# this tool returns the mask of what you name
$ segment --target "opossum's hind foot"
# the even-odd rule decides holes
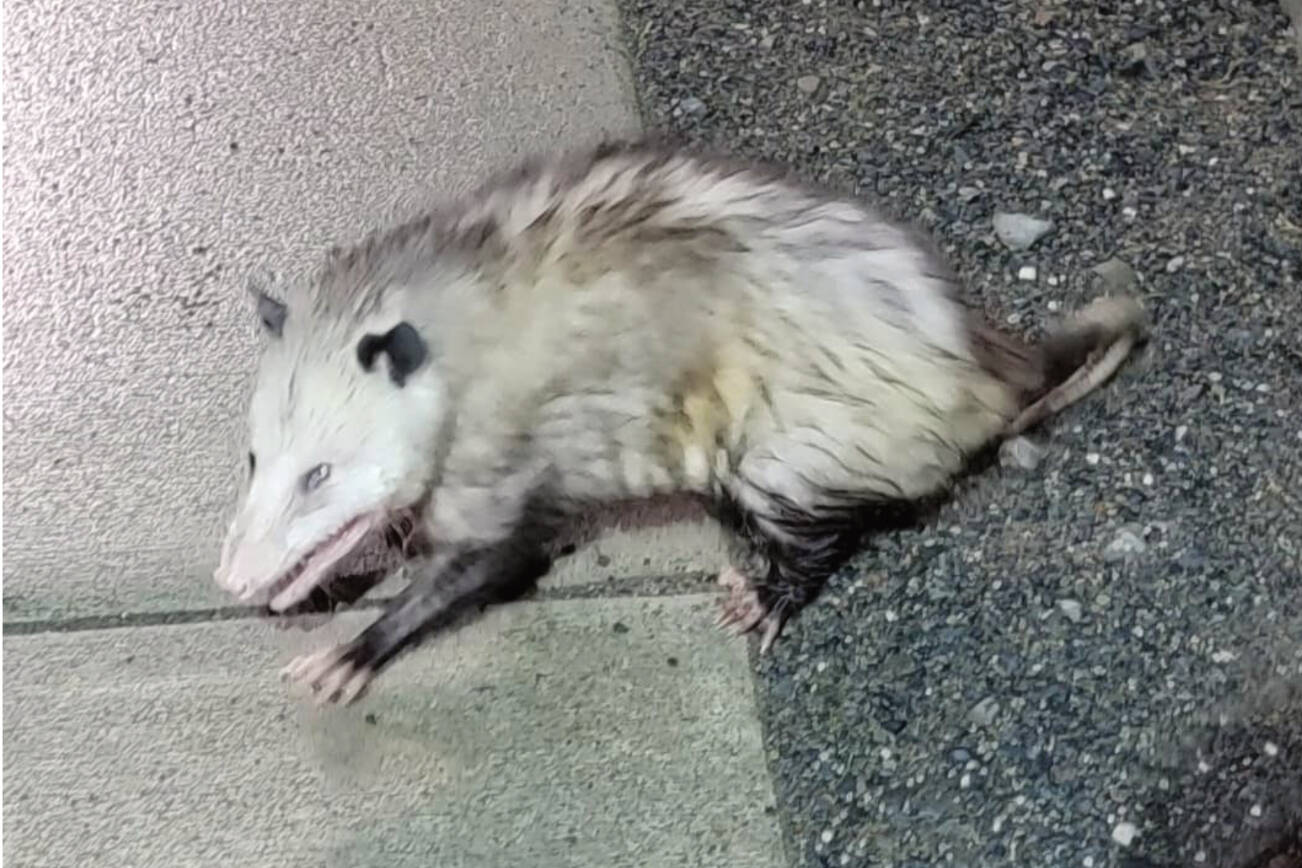
[[[763,619],[765,612],[757,593],[743,574],[734,567],[728,566],[721,571],[717,581],[728,593],[719,600],[720,613],[714,625],[721,629],[732,629],[735,635],[740,635],[751,630]]]
[[[359,659],[359,649],[356,642],[349,642],[301,656],[290,662],[281,672],[282,678],[308,686],[315,694],[315,703],[318,707],[330,702],[336,702],[341,705],[348,705],[357,699],[373,679],[375,672],[374,668]]]
[[[731,629],[734,635],[740,636],[758,628],[760,635],[760,653],[765,655],[779,636],[786,620],[784,616],[765,605],[753,584],[748,578],[733,566],[727,566],[720,572],[717,581],[728,592],[719,602],[721,612],[714,624],[721,629]]]

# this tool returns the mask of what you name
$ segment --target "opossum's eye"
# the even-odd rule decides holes
[[[250,477],[254,474],[256,467],[256,458],[254,453],[250,451],[247,456],[248,462],[248,470]]]
[[[330,471],[330,465],[323,463],[316,466],[306,474],[304,475],[302,483],[304,490],[309,492],[314,490],[318,487],[328,478]]]

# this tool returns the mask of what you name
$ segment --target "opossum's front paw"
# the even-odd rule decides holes
[[[786,618],[770,609],[760,598],[759,594],[750,581],[736,567],[728,566],[721,571],[717,582],[727,590],[727,595],[719,601],[721,612],[715,623],[721,629],[732,627],[733,635],[739,636],[761,627],[760,654],[766,654],[780,634]]]
[[[315,694],[315,703],[318,707],[328,702],[336,702],[341,705],[348,705],[357,699],[374,677],[374,669],[357,659],[359,649],[355,643],[350,642],[298,657],[281,671],[282,678],[308,686]]]

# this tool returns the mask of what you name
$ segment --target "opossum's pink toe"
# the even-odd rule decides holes
[[[743,591],[749,587],[749,582],[743,574],[734,567],[730,565],[723,568],[718,575],[717,579],[717,583],[732,592]]]
[[[373,670],[368,667],[364,667],[355,671],[340,690],[338,702],[342,705],[348,705],[355,701],[371,682],[373,675]]]
[[[297,658],[282,670],[282,677],[307,686],[315,693],[314,704],[319,707],[331,702],[347,705],[353,702],[364,690],[372,679],[374,672],[370,667],[359,667],[345,658],[347,647],[342,645],[328,648]]]
[[[316,681],[333,666],[336,655],[340,652],[338,648],[330,647],[297,657],[281,670],[282,679],[311,683]]]
[[[720,629],[729,629],[733,636],[743,635],[753,629],[764,617],[766,612],[758,597],[746,577],[734,568],[730,567],[720,573],[719,582],[728,589],[728,595],[719,601],[721,611],[715,623]]]
[[[318,690],[315,703],[318,707],[330,702],[338,701],[342,704],[348,704],[348,697],[355,696],[364,684],[364,679],[358,684],[360,673],[349,662],[340,662],[324,675],[315,686]]]
[[[770,613],[763,618],[763,630],[759,650],[760,655],[766,655],[775,642],[780,636],[785,622],[784,618],[775,613]]]

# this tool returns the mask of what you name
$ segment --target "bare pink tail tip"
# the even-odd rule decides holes
[[[1079,310],[1071,317],[1070,326],[1075,329],[1086,328],[1100,328],[1106,332],[1117,336],[1128,335],[1137,340],[1147,335],[1149,326],[1145,309],[1136,298],[1129,296],[1099,296]]]

